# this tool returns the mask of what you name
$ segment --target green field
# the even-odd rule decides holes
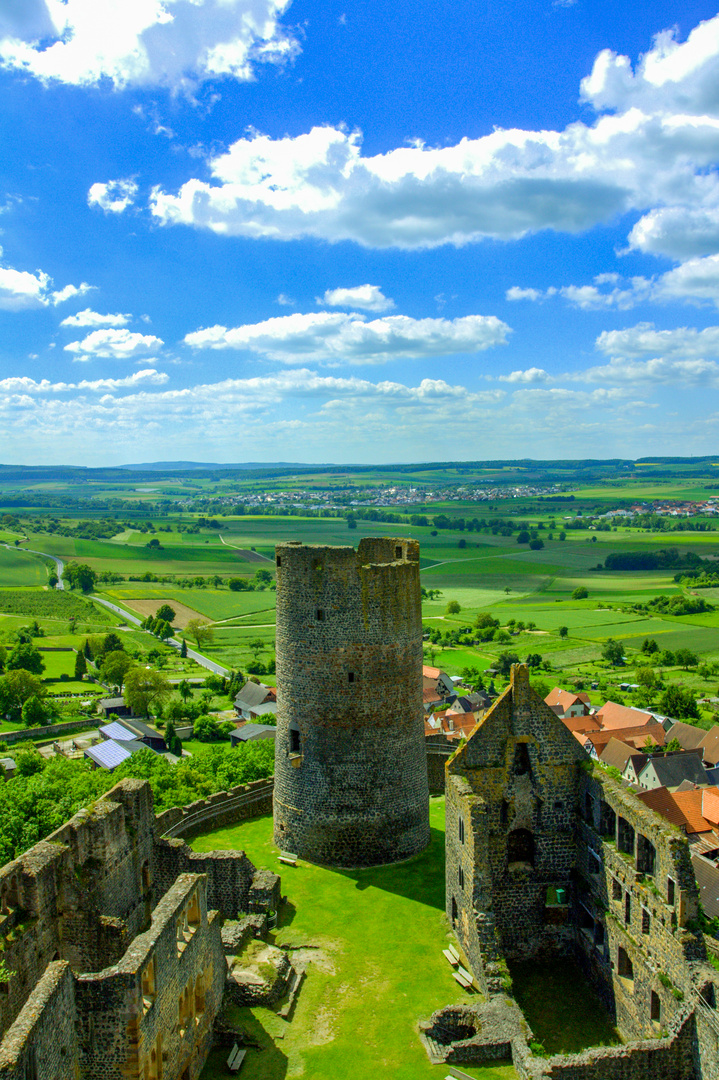
[[[48,561],[34,554],[12,547],[8,548],[0,545],[0,586],[44,586],[47,582],[50,565]]]

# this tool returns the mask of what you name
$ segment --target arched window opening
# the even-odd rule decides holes
[[[509,864],[523,863],[528,864],[533,867],[535,862],[535,843],[533,835],[529,830],[523,829],[516,829],[511,832],[508,837],[508,860]]]
[[[452,925],[455,926],[457,922],[458,918],[458,908],[456,900],[453,896],[452,898],[451,905],[451,911]]]

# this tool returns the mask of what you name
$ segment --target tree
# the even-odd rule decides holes
[[[180,651],[180,658],[187,658],[187,645],[184,636],[182,639]]]
[[[74,674],[74,678],[79,681],[87,671],[87,663],[84,654],[82,650],[78,650],[75,657]]]
[[[528,530],[524,529],[518,533],[516,541],[519,544],[529,544],[530,540],[530,535]]]
[[[640,685],[645,687],[649,690],[655,689],[659,683],[654,670],[651,666],[646,665],[642,665],[636,669],[636,677],[637,681]]]
[[[544,548],[544,541],[538,538],[530,539],[529,546],[530,550],[540,550]]]
[[[188,680],[184,679],[178,684],[177,688],[178,692],[182,698],[185,705],[188,699],[188,698],[192,696],[192,687]]]
[[[561,639],[567,638],[568,634],[568,626],[561,626],[558,628],[558,632]]]
[[[539,654],[533,654],[531,653],[526,656],[525,662],[530,669],[537,668],[541,667],[542,661],[542,656]]]
[[[198,649],[201,649],[203,645],[211,643],[214,639],[214,632],[208,621],[200,618],[190,619],[185,628],[186,632],[195,639]]]
[[[697,665],[699,661],[697,654],[686,648],[683,648],[676,651],[675,656],[676,663],[686,670]]]
[[[659,709],[663,714],[676,719],[700,719],[700,713],[693,692],[678,685],[670,685],[663,694],[659,703]]]
[[[124,688],[124,699],[134,712],[147,717],[151,706],[161,704],[169,698],[172,692],[172,688],[166,676],[161,672],[150,669],[136,667],[126,673]]]
[[[459,614],[461,610],[461,606],[459,602],[455,600],[452,600],[447,603],[445,611],[449,615],[455,614]]]
[[[164,641],[174,636],[174,632],[169,622],[164,620],[156,619],[153,632],[160,640]]]
[[[357,520],[353,513],[349,513],[346,518],[347,524],[348,529],[357,529]]]
[[[575,588],[570,597],[574,600],[578,600],[583,599],[588,597],[588,591],[586,587],[582,586]]]
[[[602,651],[602,658],[613,666],[619,666],[623,664],[623,648],[622,644],[614,639],[608,638]]]
[[[641,647],[641,652],[647,655],[651,655],[659,651],[659,647],[655,639],[651,639],[645,638]]]
[[[22,707],[27,699],[33,696],[43,697],[46,692],[39,677],[21,668],[9,671],[0,677],[0,713],[8,715],[14,720],[20,719]]]
[[[270,571],[261,567],[255,572],[254,579],[258,585],[263,586],[271,584],[272,580],[272,575]]]
[[[228,586],[231,591],[251,591],[254,586],[244,578],[230,578],[228,581]]]
[[[63,572],[63,579],[69,584],[71,589],[79,588],[83,593],[88,593],[94,590],[97,576],[95,572],[89,565],[85,564],[69,563],[65,568]]]
[[[49,715],[48,709],[38,695],[31,695],[24,703],[22,707],[21,714],[23,724],[27,727],[34,726],[40,726],[46,723]]]
[[[92,661],[93,659],[93,654],[89,640],[86,638],[83,648],[83,653],[86,659]]]
[[[122,650],[115,650],[104,655],[100,670],[102,680],[107,684],[121,686],[125,680],[128,671],[132,669],[135,665],[135,660]]]
[[[56,571],[51,571],[48,577],[48,586],[51,588],[55,588],[58,584],[59,580]]]
[[[677,738],[673,737],[664,747],[664,753],[670,753],[679,752],[683,750],[683,748]]]
[[[16,645],[7,656],[6,663],[7,670],[13,670],[22,669],[40,676],[45,669],[45,665],[41,654],[37,648],[31,644],[21,642]]]
[[[505,678],[509,677],[511,666],[520,662],[519,657],[516,653],[507,651],[500,653],[494,666],[495,666],[502,675]]]
[[[253,654],[255,661],[258,659],[259,655],[265,648],[265,644],[264,639],[256,638],[249,641],[248,645]]]
[[[173,623],[176,617],[176,612],[169,604],[165,603],[159,607],[155,614],[155,618],[169,623]]]
[[[120,651],[124,649],[124,644],[120,636],[113,632],[110,632],[105,636],[102,649],[103,653],[107,653],[115,651]]]

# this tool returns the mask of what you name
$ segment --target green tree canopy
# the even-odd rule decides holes
[[[126,673],[123,694],[126,702],[137,714],[147,716],[151,707],[161,705],[171,696],[172,688],[166,676],[161,672],[151,669],[136,667]]]
[[[608,638],[602,650],[602,658],[606,661],[614,666],[620,666],[623,662],[623,654],[624,652],[622,644],[614,639]]]
[[[159,607],[155,614],[155,618],[169,623],[173,623],[176,617],[176,612],[169,604],[165,603]]]
[[[115,650],[104,655],[100,671],[103,682],[113,685],[121,686],[125,679],[127,672],[135,666],[135,660],[125,652],[120,650]]]
[[[21,668],[9,671],[0,677],[0,713],[8,715],[14,720],[20,720],[22,707],[27,699],[33,696],[44,697],[45,691],[42,682],[37,676]]]
[[[211,643],[214,639],[214,632],[212,627],[207,620],[199,618],[195,618],[188,621],[185,630],[196,642],[198,649],[201,649],[203,645]]]
[[[700,719],[700,712],[694,694],[690,689],[675,685],[670,685],[660,697],[659,710],[664,714],[675,719]]]
[[[8,655],[6,659],[6,666],[7,670],[13,670],[22,669],[40,676],[45,669],[45,665],[41,654],[35,646],[29,643],[20,642],[16,645]]]

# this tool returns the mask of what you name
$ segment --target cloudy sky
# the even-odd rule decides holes
[[[719,21],[715,5],[692,0],[630,5],[624,0],[454,0],[152,0],[0,0],[0,462],[99,464],[154,460],[364,462],[521,457],[600,457],[716,453],[719,428]]]

